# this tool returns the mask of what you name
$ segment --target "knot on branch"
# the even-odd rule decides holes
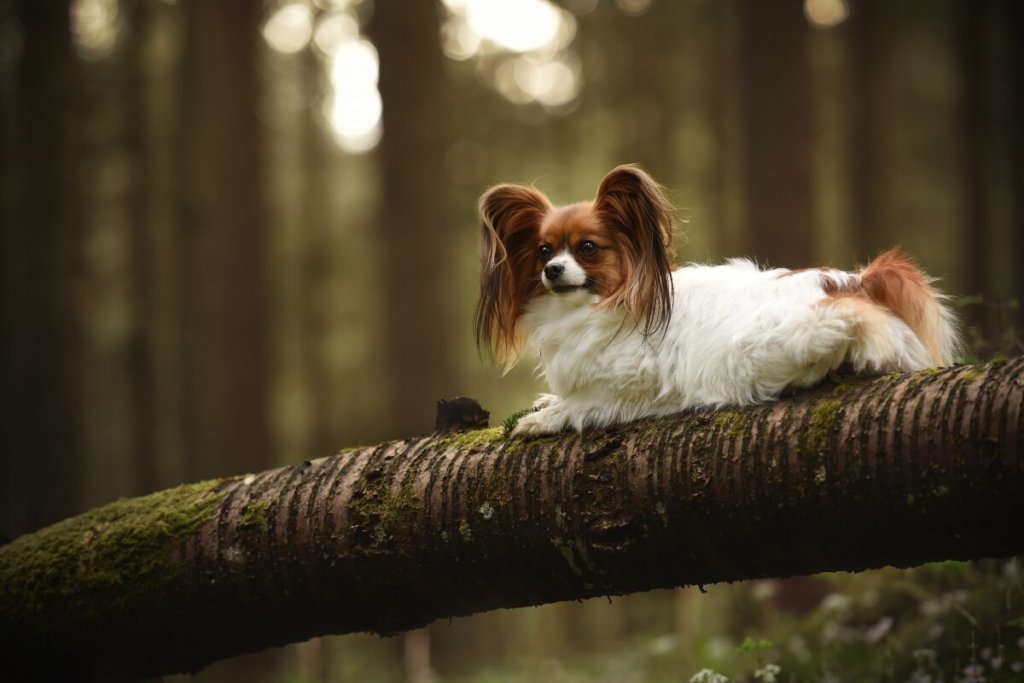
[[[476,400],[466,397],[455,397],[450,399],[442,399],[438,401],[435,425],[435,432],[440,434],[468,431],[487,428],[489,424],[489,412],[483,408]]]

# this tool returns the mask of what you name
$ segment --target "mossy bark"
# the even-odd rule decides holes
[[[326,634],[366,631],[388,634],[424,625],[436,619],[499,608],[722,581],[1024,553],[1024,454],[1021,446],[1024,358],[1008,362],[832,383],[775,403],[741,410],[691,413],[599,431],[530,440],[509,440],[500,428],[387,443],[261,473],[189,486],[110,505],[15,540],[0,550],[0,664],[21,674],[114,680],[193,670],[222,657]]]

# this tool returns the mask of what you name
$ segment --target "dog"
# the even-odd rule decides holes
[[[528,436],[599,427],[701,407],[742,406],[776,399],[787,388],[811,387],[842,365],[858,373],[909,371],[952,364],[961,347],[955,317],[930,277],[898,248],[885,252],[859,271],[764,269],[747,259],[730,259],[721,265],[672,265],[672,209],[661,187],[637,165],[617,166],[602,180],[594,200],[556,207],[537,188],[502,183],[481,196],[480,290],[475,319],[476,340],[508,371],[527,347],[539,352],[542,375],[550,388],[516,424],[512,436]]]

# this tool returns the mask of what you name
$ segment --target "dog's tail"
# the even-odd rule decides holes
[[[858,273],[860,277],[863,290],[870,300],[887,308],[906,323],[920,340],[935,366],[951,366],[961,354],[961,341],[955,316],[944,301],[948,298],[931,286],[935,279],[927,275],[913,259],[896,247],[879,255]]]

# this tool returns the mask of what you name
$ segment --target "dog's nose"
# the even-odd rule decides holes
[[[563,264],[550,263],[545,266],[544,271],[545,277],[550,281],[556,281],[563,273],[565,269]]]

